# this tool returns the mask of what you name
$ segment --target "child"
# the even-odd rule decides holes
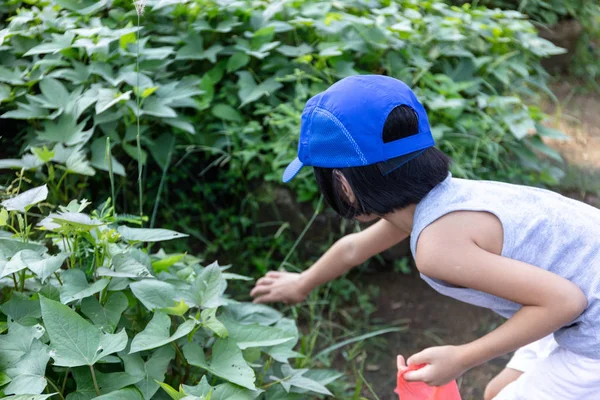
[[[445,384],[473,367],[520,348],[507,368],[487,386],[486,399],[509,400],[600,400],[600,210],[545,190],[494,182],[456,179],[449,172],[450,159],[435,148],[426,112],[412,91],[402,82],[385,76],[354,76],[342,80],[308,101],[302,116],[298,158],[285,170],[284,181],[289,181],[305,166],[313,166],[318,185],[330,206],[342,216],[364,222],[380,219],[367,229],[341,238],[309,269],[302,273],[270,272],[258,281],[251,293],[257,303],[275,302],[298,303],[315,287],[333,279],[410,236],[412,251],[422,278],[441,293],[466,302],[491,309],[508,319],[503,325],[479,339],[465,345],[432,347],[407,358],[408,365],[427,364],[425,368],[405,374],[408,381],[422,381],[435,386]]]

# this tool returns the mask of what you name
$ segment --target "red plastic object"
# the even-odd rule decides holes
[[[399,395],[399,400],[461,400],[460,394],[455,380],[441,387],[433,387],[421,382],[409,382],[405,380],[403,376],[406,372],[419,369],[426,365],[420,365],[418,366],[411,366],[398,372],[397,377],[397,386],[395,393]]]

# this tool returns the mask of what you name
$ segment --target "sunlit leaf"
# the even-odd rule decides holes
[[[25,212],[34,205],[43,201],[47,198],[48,194],[48,190],[47,185],[44,184],[43,186],[37,187],[26,191],[8,200],[5,200],[0,204],[4,207],[9,211],[14,211]]]
[[[224,338],[228,336],[228,331],[224,324],[217,319],[216,314],[217,308],[211,309],[206,309],[201,312],[201,318],[202,326],[210,330],[215,333],[218,337]]]
[[[171,240],[189,236],[175,231],[164,229],[133,228],[125,226],[119,226],[118,231],[123,239],[132,241],[149,242],[155,242]]]

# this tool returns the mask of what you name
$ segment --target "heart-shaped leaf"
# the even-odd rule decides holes
[[[93,296],[87,297],[82,300],[81,307],[83,314],[89,318],[96,326],[100,327],[101,331],[112,333],[115,331],[122,314],[128,308],[128,303],[126,295],[121,292],[115,292],[110,294],[104,306],[101,306],[97,299]]]
[[[192,285],[191,292],[191,296],[195,306],[206,308],[216,308],[226,303],[223,297],[227,284],[217,263],[213,263],[202,270]]]
[[[103,276],[127,278],[153,278],[153,277],[145,264],[141,262],[135,257],[136,251],[129,251],[131,252],[117,254],[112,259],[113,270],[105,267],[98,268],[98,275]]]
[[[186,335],[192,331],[195,325],[194,321],[188,320],[178,327],[174,334],[170,335],[171,320],[168,315],[160,312],[156,312],[153,317],[144,330],[134,337],[131,343],[131,347],[130,354],[159,347],[174,341]]]
[[[136,376],[142,376],[142,378],[136,385],[145,400],[150,400],[159,389],[159,384],[156,382],[163,382],[170,361],[175,357],[175,351],[172,346],[163,346],[153,352],[146,362],[143,361],[139,353],[121,356],[124,363],[125,370],[128,374]]]
[[[93,364],[109,355],[124,349],[127,344],[127,336],[124,330],[116,334],[101,333],[99,329],[88,322],[69,307],[60,303],[40,297],[42,316],[47,331],[50,338],[51,355],[56,366],[74,367]]]
[[[14,367],[7,369],[7,373],[12,379],[10,383],[4,390],[6,394],[40,394],[46,387],[47,383],[45,377],[45,372],[50,356],[49,357],[47,346],[36,340],[33,342],[29,352],[20,359]]]
[[[248,365],[244,359],[241,351],[233,340],[229,339],[220,339],[215,342],[212,351],[212,357],[210,362],[206,361],[203,348],[198,343],[192,343],[185,346],[183,350],[184,355],[190,364],[197,366],[225,380],[250,390],[257,390],[254,384],[255,380],[255,375],[253,369]]]

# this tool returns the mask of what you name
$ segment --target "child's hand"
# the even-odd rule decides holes
[[[281,302],[287,304],[295,304],[303,301],[307,296],[309,292],[305,287],[302,275],[297,273],[270,271],[264,277],[259,279],[250,294],[254,299],[254,303],[264,303]]]
[[[426,349],[410,357],[407,362],[408,366],[426,364],[423,368],[405,373],[404,377],[406,381],[421,381],[431,386],[441,386],[457,378],[465,372],[468,368],[464,363],[464,359],[460,347],[456,346],[443,346],[439,347],[434,347]]]

